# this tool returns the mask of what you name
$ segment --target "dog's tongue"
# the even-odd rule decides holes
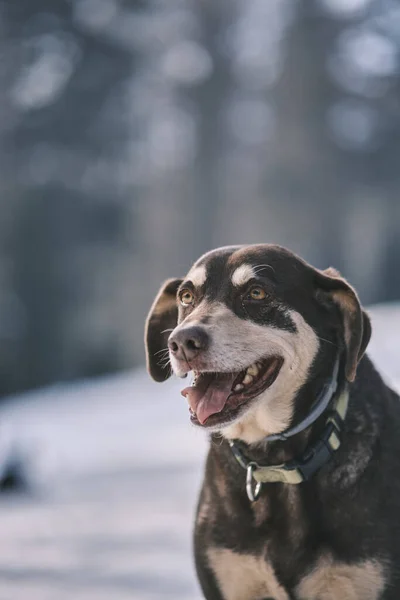
[[[196,414],[198,420],[202,425],[212,415],[221,412],[224,407],[231,392],[233,383],[237,374],[233,373],[202,373],[198,375],[196,383],[192,386],[186,388],[180,393],[187,398],[192,411]]]

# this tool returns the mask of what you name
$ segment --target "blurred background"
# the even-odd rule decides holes
[[[190,527],[205,441],[190,429],[176,383],[166,384],[166,396],[144,376],[143,326],[146,313],[163,279],[184,274],[201,253],[220,244],[270,242],[286,245],[319,268],[334,265],[354,284],[365,304],[388,303],[374,310],[376,354],[389,376],[400,379],[397,360],[400,287],[400,4],[392,0],[66,0],[1,0],[0,7],[0,279],[0,448],[3,488],[30,489],[30,494],[8,497],[0,507],[0,523],[10,536],[0,553],[0,600],[30,599],[97,598],[195,598],[198,593],[191,568]],[[161,503],[158,492],[163,481],[169,487]],[[157,425],[157,443],[148,438]]]

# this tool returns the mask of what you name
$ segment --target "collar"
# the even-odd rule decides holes
[[[253,461],[248,460],[233,440],[229,442],[231,450],[239,465],[247,471],[246,480],[246,490],[250,501],[255,501],[259,496],[263,483],[280,482],[290,484],[298,484],[310,480],[317,471],[328,462],[341,443],[341,433],[348,406],[349,394],[347,386],[336,398],[327,419],[323,433],[315,443],[307,448],[301,457],[279,465],[269,466],[263,466]],[[337,378],[339,366],[339,360],[337,359],[331,380],[326,384],[319,395],[310,412],[298,425],[280,434],[266,436],[265,441],[273,441],[280,440],[284,441],[302,431],[317,420],[327,407],[337,388]],[[253,492],[253,478],[256,482],[256,486]]]

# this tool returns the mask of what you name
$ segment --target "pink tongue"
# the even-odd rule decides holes
[[[232,385],[238,373],[222,373],[216,374],[208,373],[204,373],[199,375],[195,385],[186,388],[180,393],[188,399],[191,409],[196,415],[198,420],[202,425],[212,415],[222,411],[232,390]]]

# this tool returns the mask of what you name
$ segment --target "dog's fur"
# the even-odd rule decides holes
[[[170,280],[163,286],[152,307],[146,326],[148,369],[155,380],[162,381],[170,375],[169,365],[160,363],[161,353],[182,330],[196,325],[206,332],[210,342],[189,364],[170,349],[171,369],[181,377],[192,369],[218,372],[239,371],[268,354],[283,357],[282,369],[271,386],[236,412],[233,420],[222,421],[210,427],[211,441],[196,518],[194,542],[197,573],[206,600],[396,600],[400,599],[400,398],[384,383],[364,352],[371,334],[369,318],[362,309],[355,291],[335,270],[318,271],[282,247],[267,245],[223,248],[209,253],[198,260],[185,279]],[[341,446],[330,461],[310,481],[297,485],[274,483],[264,484],[259,501],[250,502],[245,492],[245,471],[236,463],[227,440],[236,439],[248,457],[263,465],[280,463],[301,455],[309,444],[319,436],[325,425],[326,415],[322,415],[312,426],[288,440],[266,444],[263,440],[269,434],[283,431],[307,416],[323,384],[332,374],[334,361],[340,355],[339,387],[349,387],[349,409],[345,420]],[[268,294],[261,302],[248,300],[248,287],[255,282]],[[192,306],[182,306],[176,294],[183,288],[189,288],[195,297]]]

